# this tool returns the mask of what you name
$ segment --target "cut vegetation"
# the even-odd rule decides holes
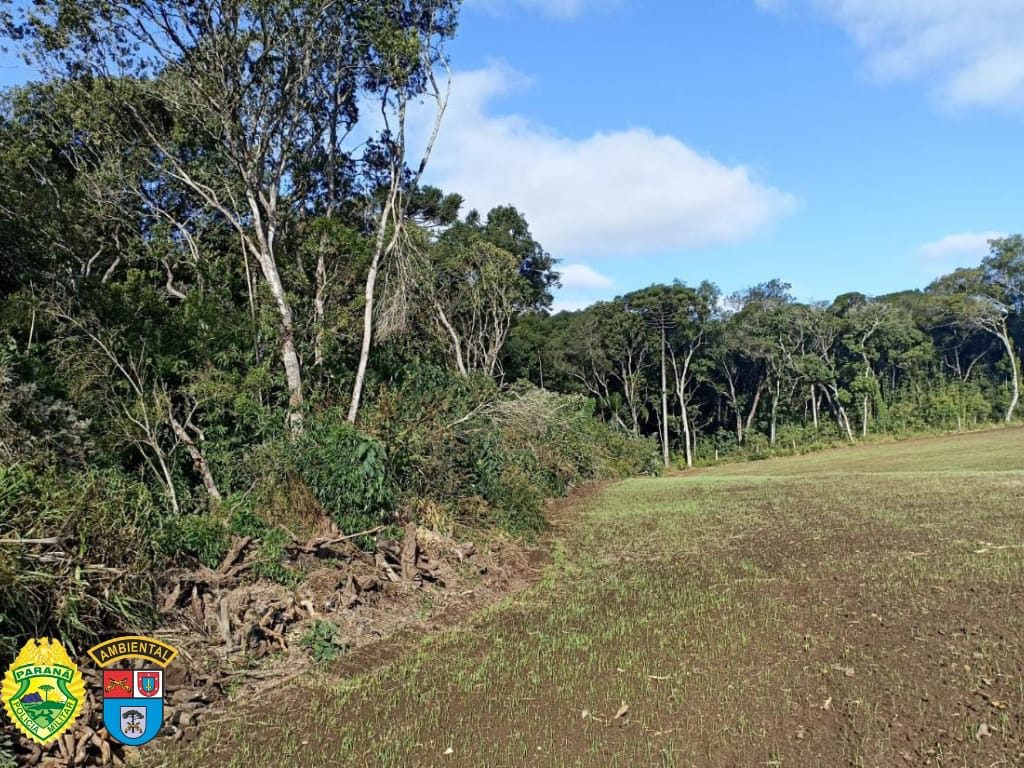
[[[708,470],[696,475],[630,480],[600,490],[558,521],[555,560],[539,586],[477,617],[459,630],[430,636],[377,671],[349,678],[329,669],[295,679],[261,700],[235,700],[190,749],[166,754],[148,764],[248,766],[273,760],[292,765],[457,766],[600,766],[1015,765],[1024,761],[1024,618],[1019,607],[1024,588],[1024,430],[1014,429],[851,449]]]

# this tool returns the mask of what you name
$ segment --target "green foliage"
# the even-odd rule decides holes
[[[157,506],[147,488],[116,471],[90,471],[59,473],[49,470],[38,471],[17,465],[0,465],[0,494],[5,508],[0,525],[0,538],[57,540],[56,554],[51,544],[15,543],[0,547],[0,659],[8,659],[29,636],[54,635],[77,649],[96,639],[100,633],[146,626],[154,619],[152,571],[158,556],[146,532],[158,526]]]
[[[253,539],[256,552],[251,569],[254,574],[285,585],[295,585],[302,575],[282,564],[286,546],[290,540],[287,532],[283,528],[273,526],[261,517],[257,509],[257,499],[251,495],[236,494],[230,497],[214,512],[181,515],[170,519],[154,537],[156,548],[166,560],[179,562],[192,558],[211,568],[215,568],[222,562],[230,547],[232,535],[245,536]]]
[[[314,661],[321,664],[332,662],[347,650],[347,645],[337,638],[338,628],[333,622],[322,620],[315,620],[309,629],[303,636],[300,641],[303,648],[309,650]]]
[[[216,568],[227,553],[230,543],[229,533],[223,521],[207,514],[191,514],[171,518],[156,538],[157,547],[164,556],[171,560],[179,560],[184,557],[194,557],[208,567]]]
[[[324,509],[345,533],[353,533],[373,527],[386,520],[394,505],[395,489],[388,472],[387,453],[382,443],[362,433],[343,419],[339,412],[328,411],[317,418],[294,444],[291,453],[292,466],[295,472],[308,486]]]
[[[260,539],[257,555],[252,569],[255,574],[287,586],[293,586],[301,580],[301,573],[287,567],[281,562],[285,552],[285,546],[289,540],[287,533],[279,528],[266,530]]]
[[[497,524],[514,533],[536,532],[543,524],[541,512],[545,498],[562,495],[583,481],[653,471],[656,459],[652,442],[633,438],[593,418],[593,404],[584,397],[551,393],[523,383],[503,392],[486,376],[463,377],[432,366],[410,369],[402,382],[384,388],[366,417],[368,426],[389,445],[396,486],[401,489],[400,505],[409,509],[428,500],[445,506],[464,522]]]

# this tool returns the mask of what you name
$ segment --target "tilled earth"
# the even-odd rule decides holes
[[[820,455],[683,476],[630,481],[603,489],[561,519],[551,567],[539,585],[449,630],[406,645],[385,665],[362,675],[352,663],[305,676],[275,695],[274,704],[237,702],[189,749],[152,756],[155,765],[578,766],[1024,766],[1024,431],[1004,430],[984,435],[833,452],[831,462]],[[915,450],[927,455],[925,462],[903,461],[895,471],[890,456],[913,457]],[[975,450],[986,452],[984,469],[970,462]]]

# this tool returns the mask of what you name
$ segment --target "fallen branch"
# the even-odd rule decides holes
[[[312,553],[321,548],[348,541],[377,533],[385,529],[387,525],[380,525],[373,528],[363,531],[338,537],[323,539],[319,540],[315,539],[303,544],[296,541],[294,544],[288,546],[288,548],[299,552]]]
[[[0,544],[42,545],[55,545],[60,543],[59,537],[50,537],[48,538],[0,538]]]

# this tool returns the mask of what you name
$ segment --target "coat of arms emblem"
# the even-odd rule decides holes
[[[6,673],[0,692],[4,707],[16,727],[29,738],[43,746],[56,739],[73,724],[80,712],[85,698],[84,685],[80,671],[57,639],[30,639],[23,647]]]
[[[141,636],[122,636],[105,641],[89,649],[88,653],[103,670],[103,719],[110,736],[117,741],[129,746],[140,746],[152,740],[160,731],[163,721],[163,704],[164,690],[162,669],[111,669],[103,668],[128,659],[142,659],[165,668],[178,652],[174,648],[158,640]]]
[[[103,718],[110,735],[119,742],[131,746],[137,746],[147,743],[155,737],[161,728],[163,719],[163,699],[162,670],[103,670]]]

